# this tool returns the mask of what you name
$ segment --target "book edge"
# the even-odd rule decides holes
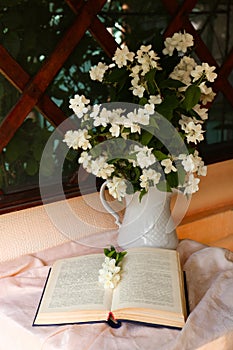
[[[40,298],[39,303],[37,307],[35,315],[33,321],[32,326],[38,326],[35,323],[37,317],[39,313],[41,304],[43,299],[46,287],[48,283],[49,278],[52,268],[50,267],[47,275],[46,280],[43,287],[42,293]]]

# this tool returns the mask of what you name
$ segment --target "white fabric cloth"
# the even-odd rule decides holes
[[[233,270],[232,253],[222,248],[209,247],[190,240],[184,240],[179,243],[178,250],[180,254],[182,265],[186,274],[190,308],[191,312],[184,327],[180,330],[163,327],[150,327],[124,322],[120,328],[114,329],[104,323],[98,324],[64,326],[32,327],[32,324],[49,268],[53,261],[60,258],[100,252],[102,248],[91,248],[91,244],[86,245],[73,242],[68,242],[32,255],[26,255],[11,261],[0,264],[0,350],[52,350],[56,349],[69,350],[140,350],[233,350]],[[98,234],[99,243],[115,242],[116,232]]]

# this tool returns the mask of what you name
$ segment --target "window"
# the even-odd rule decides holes
[[[0,3],[0,122],[0,190],[0,211],[7,211],[39,203],[38,176],[40,161],[45,144],[55,128],[72,113],[69,107],[69,99],[76,93],[88,92],[93,101],[107,99],[107,90],[100,91],[98,86],[88,78],[88,70],[101,59],[112,55],[119,43],[126,42],[132,50],[143,42],[153,42],[157,32],[164,32],[167,36],[180,29],[188,31],[195,35],[197,40],[196,54],[199,59],[218,65],[219,78],[215,85],[218,96],[210,107],[210,117],[206,125],[206,140],[200,149],[207,164],[232,157],[233,147],[232,79],[233,56],[232,49],[233,44],[232,29],[233,4],[230,0],[212,1],[198,0],[194,8],[190,1],[153,1],[131,0],[109,1],[94,0],[82,1],[66,0],[23,1],[5,0]],[[64,185],[68,194],[78,194],[76,167],[72,154],[69,154],[63,167]],[[59,149],[57,142],[54,151],[53,160],[48,160],[46,171],[48,176],[52,177],[59,163],[55,156]],[[91,190],[87,183],[87,192]]]

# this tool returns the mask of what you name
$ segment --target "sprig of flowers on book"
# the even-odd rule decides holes
[[[99,271],[99,282],[103,284],[105,289],[111,288],[111,289],[115,288],[118,283],[120,279],[120,274],[121,266],[119,266],[124,257],[127,253],[126,251],[122,252],[117,252],[114,246],[113,247],[112,245],[110,249],[106,248],[104,249],[105,259],[101,269]]]
[[[150,186],[157,186],[160,190],[171,191],[175,188],[180,189],[185,194],[191,194],[199,190],[199,176],[205,176],[207,169],[197,149],[197,144],[204,139],[203,124],[208,117],[206,105],[214,99],[215,94],[210,86],[217,77],[214,66],[210,66],[206,63],[198,64],[191,55],[194,43],[192,35],[185,33],[175,33],[172,37],[159,41],[154,50],[151,45],[142,45],[135,53],[130,51],[126,45],[117,49],[110,65],[100,61],[97,66],[91,68],[90,75],[92,79],[107,85],[109,89],[109,102],[123,101],[138,105],[130,113],[121,108],[108,109],[105,105],[97,104],[91,106],[90,100],[83,95],[75,95],[70,101],[70,107],[80,120],[81,126],[78,130],[70,130],[65,134],[64,141],[68,146],[79,152],[79,162],[87,172],[108,181],[109,193],[120,201],[128,193],[139,191],[141,196],[145,194]],[[176,138],[165,136],[166,144],[162,143],[158,136],[162,118],[167,120],[178,133],[186,147],[187,153],[180,152]]]

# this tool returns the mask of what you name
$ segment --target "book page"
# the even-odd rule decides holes
[[[111,298],[110,292],[106,293],[103,287],[98,283],[98,272],[102,265],[103,261],[103,254],[95,255],[89,255],[80,257],[61,260],[56,262],[52,269],[45,291],[42,302],[40,307],[41,311],[52,312],[61,311],[72,311],[76,309],[81,310],[91,309],[94,310],[110,310]]]
[[[180,300],[180,289],[179,282],[180,280],[178,270],[177,255],[176,251],[159,249],[153,249],[147,248],[144,250],[135,250],[129,251],[123,261],[121,279],[120,283],[114,292],[113,309],[122,308],[152,308],[159,310],[165,310],[177,312],[181,312],[182,308]]]

